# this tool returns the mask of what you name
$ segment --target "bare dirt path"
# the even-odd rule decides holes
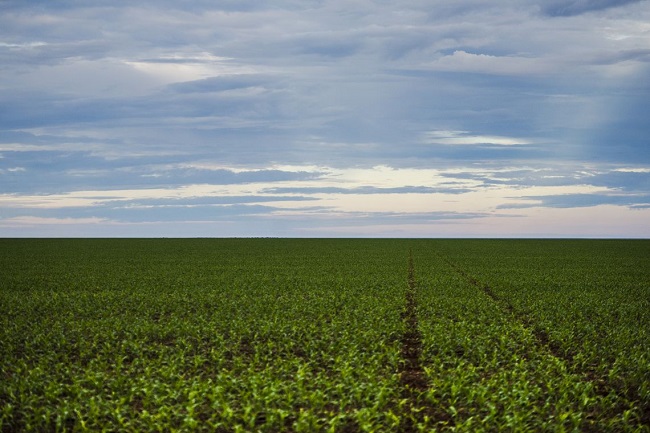
[[[409,252],[408,269],[408,285],[405,292],[405,308],[402,315],[405,325],[405,331],[402,337],[401,355],[402,359],[400,375],[400,380],[402,388],[402,398],[407,401],[406,410],[407,416],[403,417],[403,421],[400,427],[401,432],[409,433],[417,431],[417,423],[422,420],[424,412],[419,405],[420,395],[427,390],[427,382],[424,370],[420,361],[422,350],[422,338],[418,327],[417,306],[417,287],[412,252]]]

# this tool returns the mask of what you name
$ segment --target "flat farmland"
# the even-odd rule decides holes
[[[201,239],[0,239],[0,432],[29,431],[402,432],[435,431],[650,431],[650,241],[612,240]]]

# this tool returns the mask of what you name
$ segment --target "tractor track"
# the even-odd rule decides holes
[[[405,308],[402,314],[402,318],[405,324],[405,331],[402,337],[400,372],[401,396],[406,402],[406,408],[407,416],[403,416],[398,431],[404,433],[410,433],[418,431],[417,424],[424,421],[426,416],[430,420],[449,421],[442,413],[437,413],[425,400],[422,396],[428,390],[428,383],[424,369],[421,363],[422,345],[422,336],[418,328],[417,299],[418,286],[416,279],[412,252],[410,250],[408,264],[408,283],[405,293]]]
[[[537,346],[549,354],[565,363],[574,373],[580,375],[583,381],[591,384],[595,393],[599,396],[606,397],[612,392],[625,400],[640,401],[640,394],[634,390],[623,390],[611,383],[607,378],[603,377],[592,370],[582,368],[575,363],[572,354],[562,349],[558,343],[551,340],[547,332],[534,326],[529,317],[517,312],[507,300],[497,295],[489,285],[478,280],[462,268],[440,254],[440,258],[469,283],[483,292],[505,312],[522,325],[534,338]],[[644,426],[650,426],[650,412],[642,410],[640,424]],[[622,406],[615,409],[622,412],[628,408]]]
[[[513,317],[533,335],[537,344],[553,356],[570,364],[572,363],[572,356],[568,355],[561,351],[559,346],[550,341],[548,334],[544,331],[533,326],[528,318],[516,312],[512,305],[506,300],[496,295],[489,285],[481,282],[472,276],[463,269],[452,262],[443,257],[443,260],[469,283],[483,292],[504,311]]]
[[[417,307],[417,284],[415,278],[412,254],[409,258],[408,281],[408,286],[405,295],[405,309],[402,316],[406,326],[406,329],[402,337],[401,355],[403,360],[400,378],[406,394],[412,394],[412,391],[423,391],[427,389],[427,384],[424,371],[420,362],[420,358],[422,350],[421,334],[418,328]],[[403,397],[408,397],[411,395],[406,395]]]

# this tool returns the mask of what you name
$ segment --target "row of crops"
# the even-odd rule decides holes
[[[581,241],[534,240],[522,241],[502,240],[460,241],[438,241],[435,246],[436,254],[459,269],[465,280],[469,276],[491,301],[486,303],[497,307],[516,325],[523,326],[526,334],[536,338],[536,345],[573,376],[576,389],[586,386],[582,407],[575,406],[571,412],[582,429],[623,431],[643,427],[646,432],[650,425],[650,244],[646,241],[585,240]],[[544,377],[553,376],[550,371]]]
[[[577,241],[441,241],[421,243],[417,252],[420,287],[420,324],[425,337],[423,358],[430,386],[424,401],[434,407],[443,407],[456,426],[465,431],[489,430],[534,431],[647,431],[649,426],[650,342],[650,246],[647,242]]]
[[[495,431],[649,431],[650,343],[650,243],[646,241],[335,240],[264,239],[177,239],[11,240],[0,240],[0,431],[214,431],[218,432]]]

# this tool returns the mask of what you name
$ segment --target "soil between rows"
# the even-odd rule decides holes
[[[426,411],[419,407],[420,395],[426,391],[428,386],[424,370],[420,361],[422,350],[422,337],[418,328],[417,307],[417,287],[412,252],[410,252],[408,263],[408,285],[405,292],[405,309],[402,315],[406,328],[402,337],[400,382],[402,389],[402,398],[407,399],[408,416],[404,417],[400,432],[408,433],[417,431],[417,422],[422,420]]]

